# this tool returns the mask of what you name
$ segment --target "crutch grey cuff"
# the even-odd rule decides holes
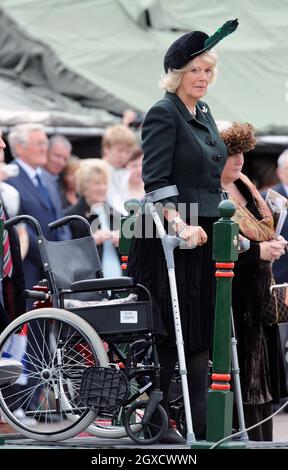
[[[145,202],[150,202],[155,203],[165,199],[179,195],[179,193],[176,185],[170,185],[150,192],[145,194]]]

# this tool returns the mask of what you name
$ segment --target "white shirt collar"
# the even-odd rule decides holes
[[[32,181],[34,185],[38,186],[37,180],[35,180],[37,174],[40,175],[42,174],[42,171],[40,167],[34,168],[29,165],[21,160],[22,159],[17,159],[15,160],[19,165],[25,172]]]
[[[282,185],[286,194],[287,198],[288,196],[288,185],[287,184],[283,184],[282,182]]]

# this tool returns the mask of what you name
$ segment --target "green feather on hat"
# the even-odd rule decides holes
[[[215,45],[221,40],[225,37],[232,33],[237,29],[238,25],[238,21],[236,18],[235,20],[231,20],[226,22],[211,36],[206,39],[204,43],[204,47],[207,51],[207,49],[211,49]]]

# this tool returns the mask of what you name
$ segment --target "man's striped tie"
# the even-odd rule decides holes
[[[13,266],[11,252],[10,247],[10,243],[9,239],[8,232],[9,231],[5,230],[3,232],[3,258],[4,256],[3,265],[3,277],[10,277],[12,276]],[[0,218],[4,223],[6,219],[6,218],[2,203],[0,201]]]

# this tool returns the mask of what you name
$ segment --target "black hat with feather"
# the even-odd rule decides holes
[[[209,36],[205,33],[201,31],[195,31],[187,33],[183,35],[171,44],[166,53],[164,59],[164,69],[166,73],[170,70],[179,69],[184,66],[193,59],[202,53],[213,48],[217,43],[230,34],[235,31],[238,26],[238,19],[228,21],[224,24],[211,36]]]

